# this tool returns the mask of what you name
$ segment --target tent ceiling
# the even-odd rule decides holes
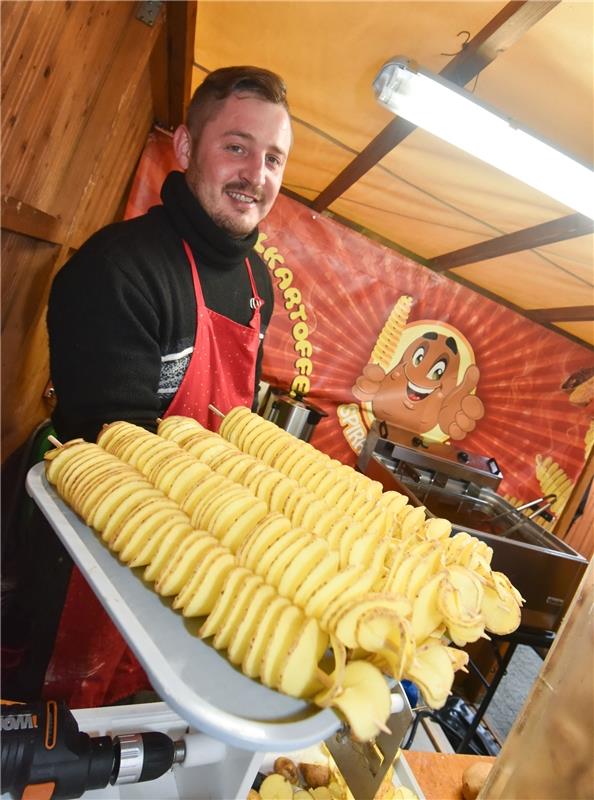
[[[280,73],[287,83],[296,139],[285,174],[284,189],[320,210],[327,210],[346,222],[542,322],[590,344],[594,344],[593,223],[575,212],[416,128],[411,131],[376,102],[370,83],[383,63],[394,55],[405,55],[433,71],[457,76],[481,100],[495,107],[591,167],[594,161],[593,58],[594,3],[588,2],[384,2],[268,2],[201,0],[197,7],[192,90],[210,70],[233,64],[254,63]],[[445,254],[474,246],[462,261],[439,259]]]

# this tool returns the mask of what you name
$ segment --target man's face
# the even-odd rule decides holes
[[[214,116],[205,123],[198,141],[193,147],[186,174],[189,187],[213,221],[232,236],[238,238],[248,235],[269,212],[279,192],[291,141],[290,116],[283,106],[271,103],[254,95],[230,95],[218,108]]]

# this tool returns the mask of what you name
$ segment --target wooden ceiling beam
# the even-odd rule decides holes
[[[565,330],[557,327],[552,322],[544,318],[540,319],[533,317],[534,311],[529,311],[454,272],[446,277],[497,304],[505,307],[517,314],[548,329],[581,346],[593,349],[588,343]],[[325,211],[324,215],[339,222],[347,227],[424,266],[430,267],[429,261],[415,253],[406,250],[394,242],[332,211]],[[309,208],[311,207],[311,202],[306,198],[284,187],[280,191],[291,198]],[[560,313],[566,317],[569,309],[561,309]],[[549,308],[542,311],[549,313]],[[566,319],[557,321],[570,321]],[[585,314],[589,313],[586,309]]]
[[[2,229],[28,236],[39,240],[56,244],[62,244],[65,239],[65,226],[60,218],[49,214],[22,201],[7,195],[2,195],[1,202],[1,225]]]
[[[547,322],[551,323],[562,322],[571,322],[594,321],[594,305],[552,308],[533,309],[529,309],[524,312],[529,318],[536,322]]]
[[[171,0],[164,4],[166,15],[166,21],[163,34],[156,46],[151,61],[152,88],[156,122],[166,129],[173,129],[184,121],[187,108],[191,98],[192,68],[194,58],[197,6],[197,0]]]
[[[594,232],[594,221],[578,213],[575,213],[564,217],[504,235],[426,260],[426,265],[437,272],[444,272],[451,269],[473,263],[481,262],[513,253],[533,249],[557,242],[589,234]]]
[[[464,86],[499,55],[513,45],[538,21],[553,9],[561,0],[554,0],[547,2],[540,0],[514,0],[506,5],[444,68],[439,74],[460,86]],[[323,211],[375,165],[389,152],[412,132],[417,126],[397,116],[378,134],[312,202],[311,207],[318,212]]]
[[[555,326],[554,323],[545,319],[537,319],[532,316],[532,313],[537,310],[528,311],[509,300],[453,272],[448,275],[448,278],[474,292],[487,298],[496,304],[507,308],[528,320],[537,324],[582,346],[594,351],[594,347],[582,339],[561,328]],[[569,321],[564,319],[559,321]],[[566,313],[565,308],[562,312]]]
[[[553,0],[549,2],[542,0],[520,0],[507,3],[476,35],[440,72],[441,76],[463,87],[500,55],[514,45],[530,29],[556,6],[562,0]]]

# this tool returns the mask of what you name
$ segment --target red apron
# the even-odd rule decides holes
[[[71,708],[92,707],[109,704],[143,689],[151,688],[148,678],[78,569],[74,566],[53,652],[46,674],[43,696],[65,700]],[[206,307],[195,261],[190,248],[184,240],[183,245],[191,268],[197,311],[197,323],[193,353],[182,381],[164,416],[175,415],[191,416],[212,430],[218,430],[221,419],[207,408],[210,403],[225,414],[236,405],[252,405],[256,363],[260,337],[260,308],[263,302],[258,295],[249,260],[245,260],[252,291],[250,306],[254,312],[248,327],[233,321]]]
[[[193,255],[187,243],[182,242],[191,265],[198,320],[193,353],[188,367],[180,385],[164,416],[174,415],[191,416],[210,430],[217,431],[222,419],[207,408],[211,404],[225,414],[238,404],[252,407],[255,373],[260,334],[260,308],[263,302],[258,295],[249,260],[245,260],[252,291],[250,305],[253,309],[253,317],[247,327],[225,317],[206,307]]]

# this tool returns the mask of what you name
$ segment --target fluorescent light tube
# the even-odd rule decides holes
[[[378,101],[395,114],[406,119],[436,136],[486,162],[580,213],[594,220],[594,172],[551,146],[523,130],[513,121],[478,103],[472,94],[439,76],[420,70],[408,59],[399,57],[385,63],[373,83]]]

